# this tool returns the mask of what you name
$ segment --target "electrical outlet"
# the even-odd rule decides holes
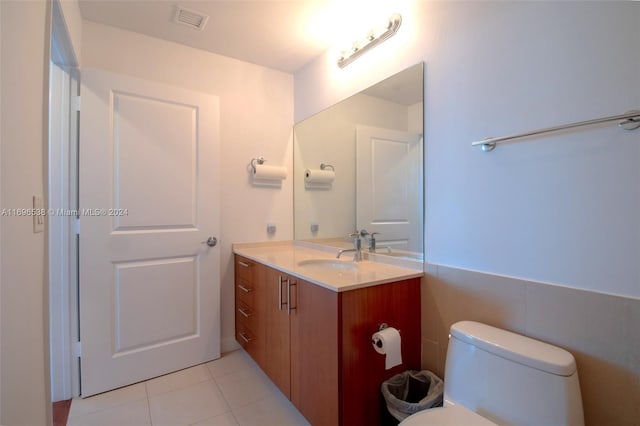
[[[276,230],[276,224],[272,223],[268,223],[267,226],[267,233],[270,234],[275,234]]]

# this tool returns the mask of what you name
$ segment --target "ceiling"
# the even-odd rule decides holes
[[[339,22],[332,15],[336,9],[338,0],[266,0],[256,1],[236,0],[232,1],[202,0],[198,1],[164,0],[79,0],[80,9],[84,19],[117,27],[264,66],[293,73],[328,49],[334,43]],[[177,5],[209,16],[205,29],[199,30],[173,22]],[[343,19],[346,25],[351,24]]]
[[[402,9],[399,0],[209,0],[79,0],[82,17],[88,20],[117,27],[290,73],[294,73],[328,49],[350,46],[353,41],[361,38],[371,30],[373,24]],[[422,79],[422,68],[409,72],[401,73],[365,91],[369,95],[407,105],[414,104],[422,99],[422,92],[415,90],[415,81]],[[209,16],[203,31],[173,22],[178,6],[193,11]]]

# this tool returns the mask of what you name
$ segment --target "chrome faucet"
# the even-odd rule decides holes
[[[369,244],[368,248],[369,252],[374,253],[376,253],[377,248],[375,235],[381,234],[379,232],[366,233],[366,231],[364,230],[360,233],[364,232],[365,234],[369,236]],[[386,249],[388,253],[391,253],[391,248],[388,246],[383,246],[382,249]]]
[[[379,232],[371,232],[373,233],[369,234],[369,246],[368,248],[369,252],[375,252],[376,250],[376,242],[375,235],[379,234]]]
[[[346,252],[354,252],[354,262],[358,262],[363,260],[362,251],[361,232],[357,231],[348,235],[353,238],[354,248],[352,249],[341,249],[337,254],[336,258],[340,258],[341,255]]]

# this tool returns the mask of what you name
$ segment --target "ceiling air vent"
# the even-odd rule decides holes
[[[209,17],[199,12],[181,7],[182,6],[177,6],[176,13],[174,18],[174,22],[187,26],[194,29],[203,30]]]

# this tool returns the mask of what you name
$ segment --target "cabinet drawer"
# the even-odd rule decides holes
[[[250,306],[239,300],[236,309],[236,314],[245,322],[250,322],[255,320],[256,315],[256,311]]]
[[[236,287],[235,291],[236,295],[236,299],[240,301],[246,305],[251,308],[255,308],[255,298],[256,288],[255,284],[249,281],[239,278],[236,281]]]
[[[257,331],[257,326],[258,320],[256,311],[240,301],[238,301],[236,307],[236,311],[235,316],[237,324],[241,324],[248,329],[253,332]]]
[[[236,339],[239,344],[255,359],[257,356],[259,359],[258,348],[258,342],[256,334],[247,327],[242,323],[236,323]]]
[[[253,282],[255,280],[254,271],[256,270],[256,266],[255,262],[244,257],[236,256],[235,263],[236,278],[242,279],[249,282]]]

